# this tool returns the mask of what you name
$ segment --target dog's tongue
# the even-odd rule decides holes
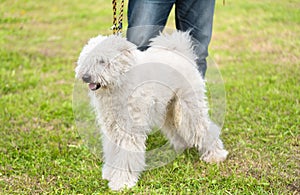
[[[89,83],[89,88],[92,90],[96,90],[97,88],[97,84],[95,83]]]

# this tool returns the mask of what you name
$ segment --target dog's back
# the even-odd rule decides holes
[[[172,34],[162,33],[158,36],[149,40],[151,41],[150,46],[153,47],[160,47],[164,48],[168,50],[175,51],[186,57],[191,61],[195,61],[197,57],[194,52],[193,49],[193,45],[191,37],[189,34],[189,31],[185,32],[181,31],[174,31]]]

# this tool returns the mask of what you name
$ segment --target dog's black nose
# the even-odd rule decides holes
[[[82,80],[87,83],[90,83],[91,81],[91,75],[87,74],[85,74],[82,76]]]

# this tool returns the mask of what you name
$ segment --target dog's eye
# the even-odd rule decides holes
[[[100,64],[102,64],[106,62],[102,59],[97,59],[97,63]]]

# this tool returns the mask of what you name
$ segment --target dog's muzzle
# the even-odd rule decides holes
[[[100,88],[101,87],[100,83],[96,83],[92,82],[91,75],[87,74],[85,74],[82,76],[82,80],[86,83],[88,83],[89,89],[94,91]]]

